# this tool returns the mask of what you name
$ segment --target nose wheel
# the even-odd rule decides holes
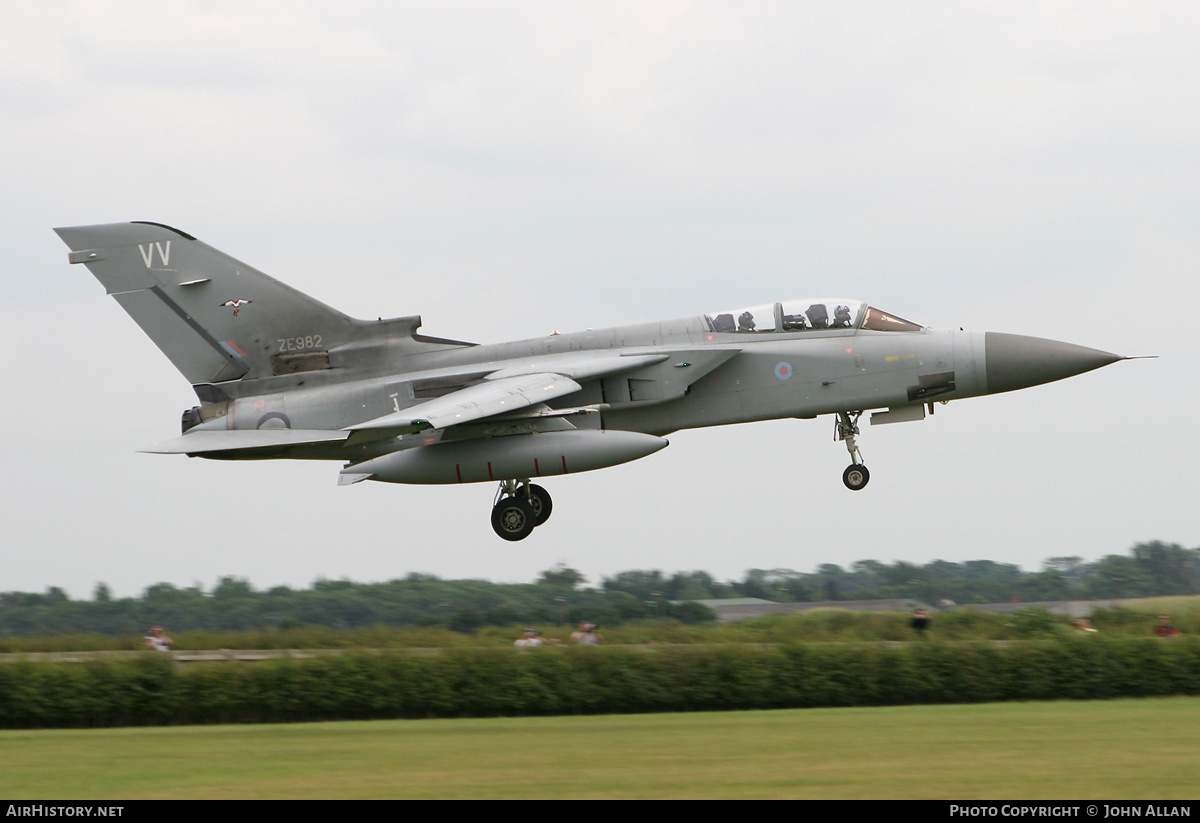
[[[842,479],[845,486],[852,491],[858,491],[864,488],[870,480],[870,474],[862,461],[862,456],[856,444],[856,436],[860,433],[857,423],[863,412],[838,412],[835,424],[835,440],[845,442],[852,461],[851,465],[845,469]]]
[[[498,536],[509,541],[519,541],[528,536],[536,526],[546,522],[552,512],[552,501],[550,495],[544,488],[530,483],[526,480],[508,480],[501,483],[492,509],[491,518],[492,527]]]
[[[845,469],[842,479],[846,487],[853,491],[858,491],[865,487],[869,481],[870,476],[869,472],[865,466],[856,463],[851,465]]]

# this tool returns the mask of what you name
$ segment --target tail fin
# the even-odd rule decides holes
[[[158,223],[136,222],[54,229],[71,250],[70,263],[83,263],[191,383],[213,383],[245,377],[265,377],[274,374],[272,358],[322,352],[336,342],[345,342],[358,322],[176,229]]]

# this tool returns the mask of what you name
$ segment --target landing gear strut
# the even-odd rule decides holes
[[[504,539],[512,541],[522,540],[530,534],[536,526],[546,522],[552,512],[552,501],[548,492],[542,487],[532,484],[527,479],[502,481],[497,493],[491,516],[491,523],[496,533]]]
[[[863,462],[861,453],[856,444],[856,435],[860,434],[857,422],[863,411],[854,412],[838,412],[835,424],[835,440],[844,441],[849,452],[852,463],[843,473],[843,482],[848,489],[855,491],[863,489],[869,481],[870,474]]]

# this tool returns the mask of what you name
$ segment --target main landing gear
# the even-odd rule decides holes
[[[852,463],[843,473],[843,482],[848,489],[855,491],[863,489],[869,481],[871,475],[862,461],[862,457],[856,443],[856,435],[860,434],[857,422],[863,411],[854,412],[838,412],[835,424],[835,440],[844,441],[849,452]]]
[[[491,516],[491,523],[496,533],[504,539],[512,541],[522,540],[530,534],[536,526],[546,522],[552,512],[552,501],[548,492],[540,486],[530,483],[527,479],[502,481],[497,493]]]

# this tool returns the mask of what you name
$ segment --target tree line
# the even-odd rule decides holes
[[[958,604],[1128,598],[1200,594],[1200,549],[1154,541],[1135,545],[1127,555],[1110,555],[1091,563],[1078,556],[1050,557],[1039,572],[1024,572],[1016,565],[980,559],[958,563],[938,559],[923,565],[900,561],[889,564],[873,560],[857,561],[845,569],[835,564],[821,564],[813,574],[786,569],[750,569],[741,582],[718,583],[704,572],[683,572],[667,577],[656,571],[626,571],[602,582],[605,590],[630,592],[642,598],[657,590],[670,600],[752,597],[781,602],[808,602],[889,599],[909,599],[931,604],[948,601]]]
[[[443,626],[459,632],[524,623],[568,624],[585,620],[609,626],[649,618],[667,618],[690,624],[713,620],[712,611],[693,601],[751,597],[780,602],[805,602],[894,599],[964,604],[994,602],[1124,598],[1200,594],[1200,550],[1156,541],[1135,545],[1128,555],[1111,555],[1090,563],[1078,556],[1049,558],[1038,572],[1024,572],[1016,565],[984,560],[957,563],[939,560],[923,565],[904,562],[857,561],[847,568],[825,563],[809,574],[787,569],[750,569],[741,581],[720,582],[702,570],[667,574],[657,570],[625,571],[603,579],[597,588],[585,587],[582,573],[561,565],[543,572],[533,584],[502,584],[479,580],[446,580],[418,573],[383,583],[357,583],[347,580],[317,580],[308,590],[281,586],[259,591],[246,579],[224,576],[209,590],[157,582],[137,597],[115,598],[107,584],[98,583],[90,600],[74,600],[58,586],[41,593],[0,592],[0,635],[23,636],[88,632],[111,635],[142,631],[150,624],[164,624],[174,631],[285,628],[309,625],[346,629],[374,626]]]

